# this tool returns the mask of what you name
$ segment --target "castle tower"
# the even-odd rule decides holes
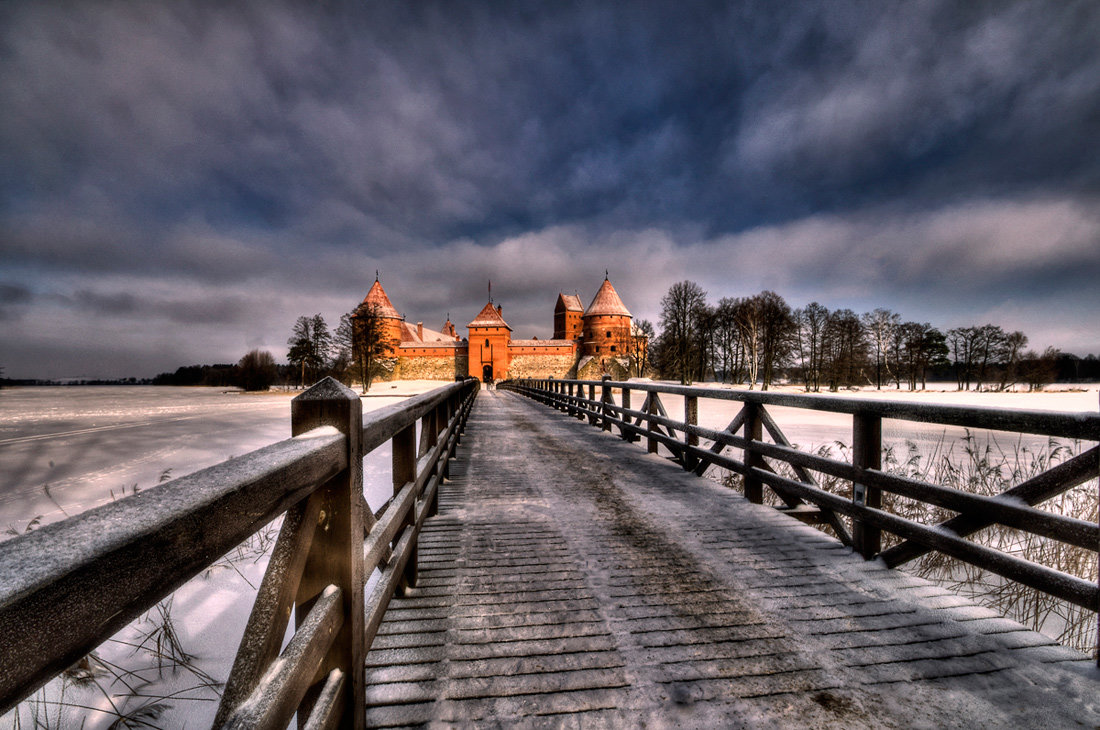
[[[489,301],[473,321],[467,325],[469,331],[468,344],[468,374],[484,382],[506,379],[510,360],[509,353],[509,346],[511,339],[511,329],[502,316],[502,307]]]
[[[391,302],[383,288],[377,275],[376,279],[357,311],[368,310],[375,310],[383,321],[384,338],[393,344],[388,355],[392,356],[393,350],[403,339],[403,319]]]
[[[449,318],[449,313],[447,319],[441,329],[442,333],[451,337],[456,341],[460,340],[455,327]]]
[[[578,340],[582,338],[583,330],[583,308],[579,296],[559,293],[554,312],[554,330],[553,339],[564,340]]]
[[[602,357],[628,357],[631,332],[632,315],[625,306],[607,277],[604,281],[588,308],[583,315],[583,334],[582,355]]]

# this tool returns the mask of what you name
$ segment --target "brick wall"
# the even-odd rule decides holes
[[[599,380],[605,372],[615,380],[628,380],[630,376],[627,366],[629,362],[626,358],[614,358],[606,357],[583,357],[577,379],[586,380]]]
[[[508,375],[509,379],[554,377],[559,378],[567,377],[571,374],[576,359],[571,352],[560,351],[555,354],[521,354],[513,356],[509,365]]]
[[[468,357],[464,354],[451,357],[429,356],[408,356],[398,358],[394,378],[406,380],[430,380],[453,381],[457,375],[466,375],[468,368]]]

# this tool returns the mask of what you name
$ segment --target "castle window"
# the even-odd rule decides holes
[[[606,337],[609,338],[611,337],[611,332],[609,331],[606,332]]]
[[[488,338],[486,338],[485,343],[485,347],[489,347],[490,346],[490,342]]]
[[[611,345],[610,347],[610,351],[613,352],[617,351],[616,350],[616,346],[615,345]]]

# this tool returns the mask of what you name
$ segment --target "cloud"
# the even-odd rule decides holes
[[[22,299],[0,302],[16,355],[4,354],[10,374],[19,358],[31,373],[45,361],[21,354],[118,341],[117,374],[136,374],[128,363],[167,368],[166,358],[234,360],[257,343],[279,351],[296,316],[321,311],[331,323],[361,299],[377,268],[401,311],[436,327],[449,311],[456,322],[481,308],[489,278],[518,334],[548,336],[553,299],[561,289],[592,297],[606,269],[636,315],[655,320],[658,297],[677,279],[695,278],[716,298],[773,288],[795,303],[821,298],[834,306],[887,306],[931,320],[1010,311],[1008,300],[1080,318],[1094,301],[1100,160],[1090,153],[1100,106],[1100,8],[1094,3],[805,3],[782,8],[760,1],[554,4],[534,11],[475,1],[354,6],[275,2],[140,4],[6,3],[0,9],[0,265]]]

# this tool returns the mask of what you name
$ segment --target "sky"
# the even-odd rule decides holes
[[[715,301],[772,289],[797,308],[812,301],[862,312],[883,307],[944,329],[989,322],[1028,334],[1031,348],[1100,354],[1100,2],[945,1],[515,2],[15,2],[0,4],[0,364],[6,377],[146,377],[192,363],[235,362],[250,349],[263,347],[282,359],[296,317],[321,313],[332,327],[364,297],[377,272],[399,312],[434,329],[449,315],[462,330],[486,302],[488,281],[517,338],[549,337],[558,292],[592,299],[606,272],[635,317],[658,321],[660,297],[678,280],[695,280]]]

